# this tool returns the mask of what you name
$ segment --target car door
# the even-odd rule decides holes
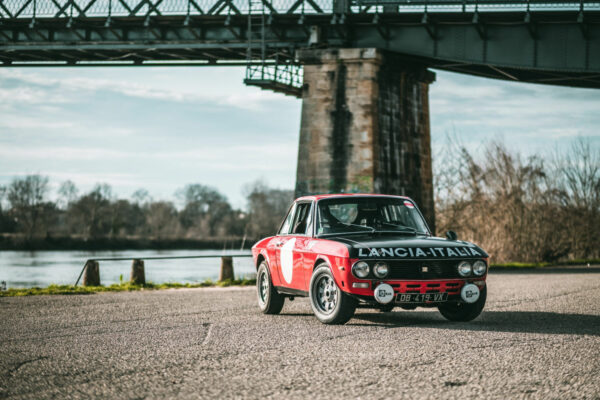
[[[308,291],[308,286],[306,280],[306,267],[307,261],[310,262],[310,243],[312,239],[313,215],[314,202],[308,201],[302,204],[299,204],[291,234],[295,242],[293,252],[294,284],[294,288],[303,291]]]
[[[287,286],[281,273],[280,256],[281,248],[287,240],[287,236],[290,230],[290,226],[292,225],[296,207],[296,202],[290,208],[278,232],[269,242],[266,247],[272,274],[273,284],[276,286]]]
[[[306,291],[304,275],[303,255],[308,239],[307,233],[309,226],[309,222],[311,218],[312,202],[308,201],[297,202],[287,234],[282,233],[277,244],[280,249],[278,262],[279,266],[280,278],[283,285],[289,288],[301,291]]]

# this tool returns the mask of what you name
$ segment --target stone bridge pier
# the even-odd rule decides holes
[[[304,65],[304,84],[296,186],[296,195],[341,192],[383,193],[409,196],[417,202],[431,228],[435,233],[428,94],[428,87],[435,79],[435,74],[421,66],[408,64],[393,54],[370,48],[358,49],[312,49],[299,51],[297,56]]]

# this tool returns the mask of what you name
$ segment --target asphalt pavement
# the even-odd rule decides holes
[[[488,282],[488,302],[482,316],[469,323],[446,322],[435,309],[400,310],[387,313],[361,309],[345,326],[323,326],[313,316],[307,299],[287,300],[281,315],[267,317],[258,311],[254,288],[190,289],[15,298],[0,298],[0,398],[22,399],[79,398],[141,399],[146,398],[271,398],[310,399],[317,398],[410,399],[487,398],[600,399],[600,268],[546,273],[526,271],[490,274]]]

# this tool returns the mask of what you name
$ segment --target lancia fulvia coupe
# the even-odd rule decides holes
[[[292,300],[297,296],[308,296],[316,318],[326,324],[343,324],[352,318],[357,307],[369,308],[390,311],[395,307],[410,310],[420,307],[436,307],[445,318],[452,321],[471,321],[482,312],[486,299],[486,281],[489,254],[474,244],[458,240],[454,232],[450,231],[442,238],[433,236],[415,202],[407,197],[382,195],[342,194],[299,197],[291,206],[276,235],[259,241],[252,248],[253,259],[257,268],[257,283],[258,305],[263,313],[276,314],[281,311],[286,298]]]

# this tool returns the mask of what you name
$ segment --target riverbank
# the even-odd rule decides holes
[[[172,282],[156,284],[150,282],[143,285],[134,285],[127,282],[122,282],[105,286],[89,286],[91,287],[68,285],[50,285],[47,287],[17,288],[10,288],[6,290],[0,290],[0,297],[14,297],[44,295],[61,295],[90,294],[102,292],[111,292],[134,291],[191,288],[221,287],[240,286],[252,286],[256,284],[256,279],[240,279],[220,281],[214,281],[209,279],[204,281],[195,283],[180,283]],[[539,273],[543,274],[564,273],[569,273],[573,274],[582,273],[598,273],[600,270],[600,263],[596,262],[595,264],[557,265],[538,267],[529,267],[524,264],[514,266],[492,267],[489,273]]]
[[[44,251],[48,250],[57,251],[110,251],[133,250],[207,250],[216,249],[231,250],[250,249],[256,240],[231,237],[202,239],[188,238],[149,238],[133,237],[115,238],[105,237],[101,238],[65,237],[49,237],[28,239],[22,235],[14,234],[1,234],[0,239],[0,250],[19,251]]]
[[[85,294],[90,294],[102,292],[112,292],[173,289],[192,288],[218,287],[241,286],[252,286],[256,284],[256,280],[252,279],[240,279],[236,280],[228,280],[215,282],[211,280],[207,280],[199,283],[165,283],[159,284],[147,283],[143,285],[135,285],[125,282],[104,286],[87,286],[61,285],[53,285],[43,288],[38,287],[28,288],[12,288],[5,290],[0,290],[0,297],[14,297],[40,295],[62,295]]]

